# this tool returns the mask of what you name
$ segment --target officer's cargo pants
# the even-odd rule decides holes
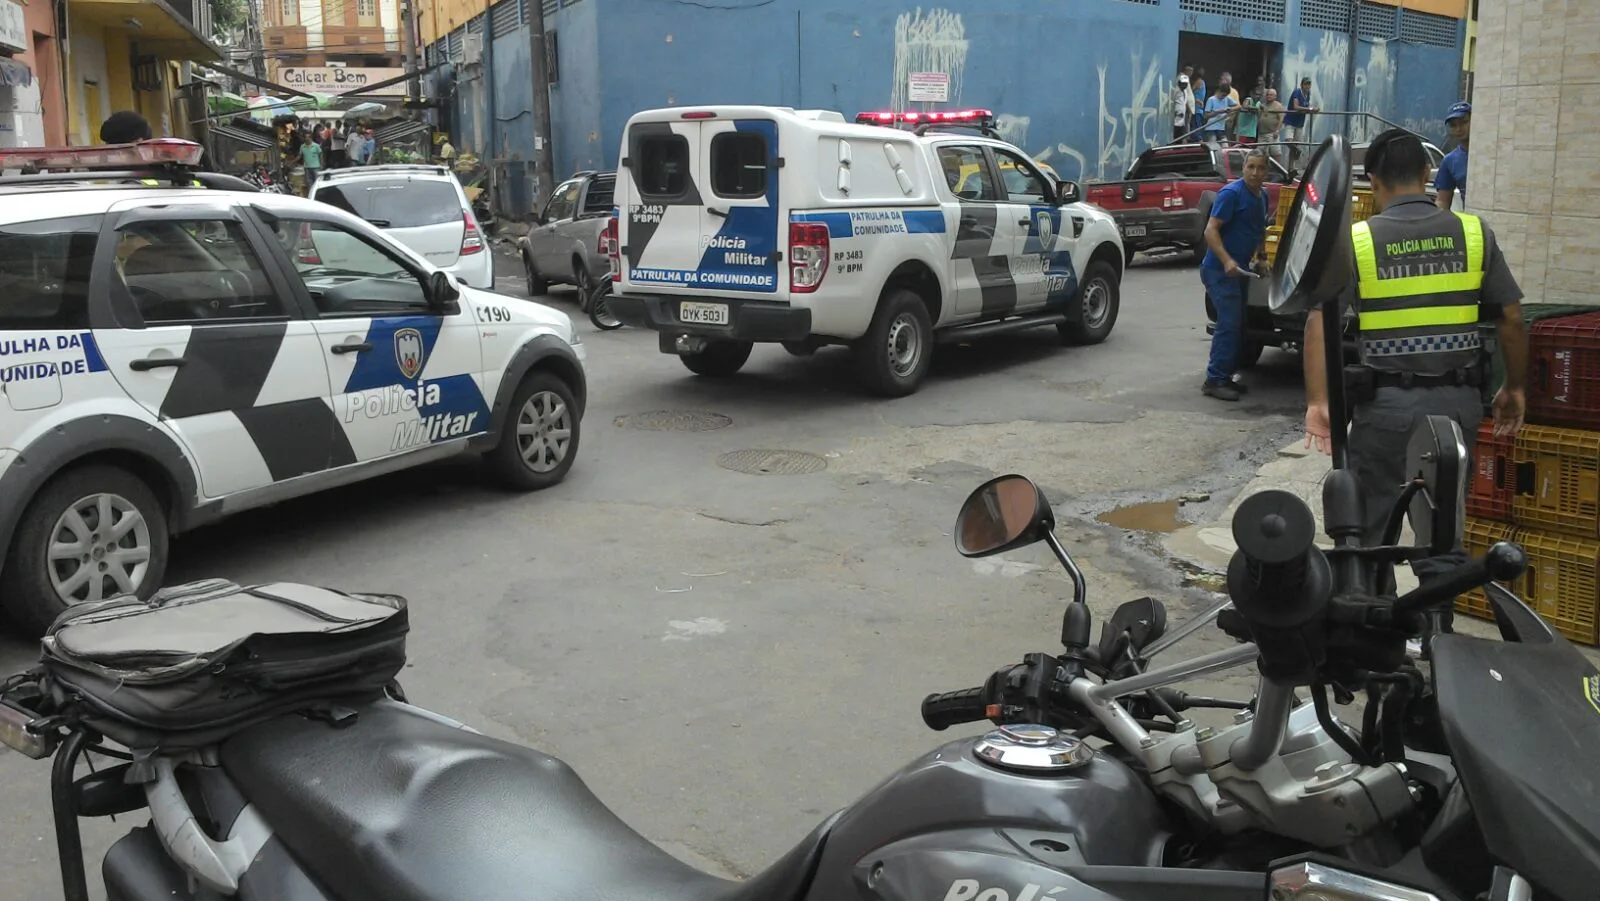
[[[1405,470],[1407,449],[1413,429],[1428,415],[1447,415],[1459,424],[1469,456],[1467,469],[1469,473],[1476,434],[1483,416],[1483,403],[1479,388],[1467,386],[1442,386],[1409,388],[1385,387],[1377,389],[1374,399],[1355,406],[1349,441],[1349,462],[1360,481],[1364,497],[1366,521],[1362,541],[1367,546],[1378,545],[1391,510],[1400,495],[1409,474]],[[1451,570],[1470,559],[1459,545],[1454,553],[1413,562],[1412,569],[1419,580],[1425,580]],[[1447,610],[1443,620],[1448,624],[1453,618]]]

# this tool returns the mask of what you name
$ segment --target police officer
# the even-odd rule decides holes
[[[1447,415],[1459,424],[1469,452],[1482,416],[1483,371],[1478,322],[1496,322],[1505,377],[1492,405],[1496,435],[1514,435],[1522,426],[1528,339],[1520,305],[1523,296],[1488,226],[1471,213],[1441,210],[1424,193],[1431,163],[1420,139],[1404,129],[1390,129],[1372,140],[1364,160],[1378,214],[1353,226],[1354,280],[1343,301],[1356,315],[1361,366],[1345,374],[1354,411],[1349,430],[1349,461],[1361,484],[1365,503],[1364,545],[1376,545],[1406,479],[1404,468],[1410,430],[1427,415]],[[1305,328],[1304,363],[1307,389],[1306,444],[1331,454],[1329,411],[1320,312],[1312,311]],[[1419,581],[1436,577],[1467,561],[1459,546],[1453,554],[1412,563]],[[1450,616],[1446,613],[1439,624],[1448,632]]]

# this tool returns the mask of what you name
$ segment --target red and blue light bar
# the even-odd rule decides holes
[[[996,126],[996,118],[992,111],[985,109],[967,109],[944,111],[908,111],[896,113],[891,111],[861,112],[855,118],[855,123],[887,126],[908,125],[913,126],[931,124],[953,124],[992,128]]]
[[[193,167],[198,165],[204,152],[201,144],[181,139],[162,138],[125,144],[60,147],[8,148],[0,149],[0,170],[32,167],[42,170],[136,169],[153,166],[170,165]]]

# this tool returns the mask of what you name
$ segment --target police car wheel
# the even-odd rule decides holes
[[[522,256],[525,272],[526,287],[527,293],[531,296],[543,295],[548,293],[549,285],[547,281],[539,272],[529,253],[524,251]]]
[[[1120,308],[1120,283],[1113,265],[1103,261],[1095,261],[1087,268],[1077,299],[1079,307],[1073,320],[1062,324],[1057,328],[1063,340],[1070,344],[1085,345],[1098,344],[1106,339],[1114,327]]]
[[[737,373],[747,361],[753,349],[753,341],[716,340],[708,343],[705,349],[699,352],[681,354],[680,359],[688,369],[698,375],[710,377],[726,377]]]
[[[148,485],[134,474],[114,466],[88,465],[59,474],[33,498],[19,524],[0,584],[9,616],[32,635],[41,634],[68,606],[129,594],[147,598],[160,586],[167,562],[168,533],[166,512]]]
[[[867,333],[854,348],[859,377],[868,389],[880,395],[890,397],[906,396],[916,391],[927,372],[931,359],[933,343],[932,321],[925,301],[913,291],[898,288],[888,293],[882,300]]]
[[[530,372],[518,387],[505,420],[498,445],[485,456],[494,478],[507,488],[525,491],[540,490],[562,482],[572,466],[579,443],[581,423],[571,388],[553,373]]]

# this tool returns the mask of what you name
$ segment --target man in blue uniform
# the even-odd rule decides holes
[[[1269,168],[1266,153],[1258,149],[1247,155],[1242,178],[1229,183],[1217,194],[1205,231],[1205,238],[1208,249],[1200,268],[1201,278],[1216,314],[1209,361],[1202,390],[1205,395],[1227,401],[1237,401],[1245,387],[1232,380],[1243,343],[1246,299],[1245,284],[1251,270],[1252,261],[1262,247],[1269,218],[1267,196],[1264,187]]]
[[[1457,206],[1455,195],[1459,194],[1459,209],[1466,210],[1468,152],[1472,108],[1470,102],[1462,101],[1451,105],[1446,116],[1446,124],[1452,139],[1458,144],[1442,161],[1435,178],[1436,203],[1441,210],[1450,210]]]
[[[1345,372],[1354,414],[1349,429],[1349,463],[1361,483],[1365,508],[1364,545],[1380,544],[1385,522],[1406,481],[1405,462],[1411,430],[1427,415],[1446,415],[1457,421],[1470,454],[1483,413],[1481,390],[1484,381],[1478,323],[1496,322],[1505,380],[1492,402],[1496,435],[1514,435],[1523,423],[1528,348],[1520,301],[1523,296],[1488,226],[1472,214],[1439,209],[1424,193],[1430,161],[1420,139],[1403,129],[1390,129],[1373,140],[1364,158],[1378,214],[1352,228],[1355,279],[1343,300],[1357,315],[1360,366]],[[1321,311],[1313,311],[1307,319],[1303,354],[1307,389],[1306,444],[1332,453]],[[1458,543],[1455,553],[1412,563],[1416,576],[1425,582],[1467,561]],[[1448,632],[1451,614],[1444,613],[1438,626]]]

